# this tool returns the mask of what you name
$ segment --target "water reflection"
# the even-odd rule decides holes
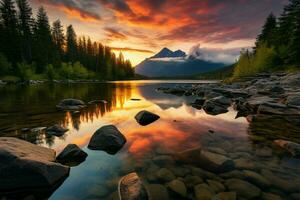
[[[37,85],[28,87],[22,86],[10,86],[0,88],[0,128],[1,136],[12,136],[22,138],[34,143],[52,148],[59,152],[68,144],[73,143],[83,148],[89,155],[85,162],[78,166],[71,169],[70,175],[63,185],[54,192],[50,199],[90,199],[94,198],[103,199],[115,194],[117,183],[120,177],[132,171],[138,171],[146,180],[148,167],[153,165],[152,161],[160,155],[167,155],[171,152],[176,152],[196,147],[202,146],[206,148],[215,145],[219,148],[229,148],[229,156],[241,156],[236,154],[243,149],[242,156],[247,155],[250,163],[259,160],[262,164],[270,162],[275,169],[287,167],[297,172],[295,160],[290,158],[279,157],[274,153],[270,158],[261,160],[254,156],[257,150],[263,148],[273,148],[270,144],[277,130],[276,125],[280,125],[283,134],[284,127],[281,120],[275,122],[270,119],[261,118],[254,120],[249,124],[245,118],[235,119],[236,113],[231,107],[228,113],[216,116],[211,116],[202,111],[193,108],[188,104],[194,101],[194,97],[179,97],[154,91],[157,87],[169,85],[171,83],[157,83],[117,82],[119,83],[97,84],[45,85]],[[100,126],[114,124],[125,135],[127,142],[123,149],[117,154],[113,156],[101,151],[91,151],[85,147],[93,134]],[[85,109],[78,113],[66,112],[58,112],[54,106],[63,98],[76,98],[88,102],[92,100],[106,100],[107,103],[92,104]],[[31,128],[42,126],[49,126],[55,124],[59,124],[70,129],[63,137],[50,137],[43,133],[30,133],[22,132],[21,129],[26,127]],[[157,114],[162,118],[152,124],[144,127],[137,124],[134,117],[142,108]],[[204,138],[210,130],[237,138],[233,141],[227,141],[223,140],[217,144],[205,143]],[[290,123],[288,133],[275,136],[293,140],[299,136],[296,123]],[[132,102],[132,98],[141,100]]]

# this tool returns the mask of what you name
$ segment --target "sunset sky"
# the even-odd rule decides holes
[[[259,32],[266,17],[270,12],[277,14],[282,11],[283,5],[287,3],[287,0],[29,0],[35,13],[39,6],[43,6],[47,9],[51,22],[59,18],[65,26],[72,24],[76,31],[78,36],[84,35],[89,36],[94,40],[115,48],[114,52],[122,51],[126,58],[130,59],[134,65],[157,52],[165,46],[173,50],[181,49],[188,52],[191,47],[197,44],[203,47],[220,52],[220,49],[226,51],[238,50],[244,47],[249,47],[253,45],[255,37]]]

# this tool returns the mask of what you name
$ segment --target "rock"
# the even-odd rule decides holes
[[[190,188],[194,187],[196,185],[203,183],[203,179],[198,176],[192,175],[186,175],[188,176],[184,177],[184,181],[187,187]]]
[[[109,103],[105,100],[92,100],[94,101],[90,101],[87,103],[91,105],[92,104],[105,104]]]
[[[87,106],[85,104],[83,101],[76,99],[65,99],[61,101],[56,107],[61,110],[79,110]]]
[[[0,165],[0,194],[4,193],[16,195],[20,192],[38,191],[42,194],[44,192],[48,192],[54,189],[64,181],[69,174],[69,167],[60,164],[55,162],[55,151],[47,148],[38,146],[19,139],[6,137],[0,137],[0,156],[1,160]]]
[[[262,199],[265,200],[284,200],[278,195],[270,193],[264,193],[266,192],[262,193]]]
[[[234,170],[232,171],[220,174],[221,177],[224,178],[228,179],[231,178],[244,179],[244,173],[242,171],[238,170]]]
[[[246,98],[250,96],[249,93],[246,92],[240,89],[233,89],[227,88],[229,89],[217,88],[213,88],[212,91],[219,93],[223,95],[228,98],[240,98],[238,97]]]
[[[198,184],[200,185],[196,185],[194,188],[196,200],[211,200],[211,199],[215,194],[209,187],[207,184]]]
[[[271,157],[272,155],[272,149],[268,147],[264,147],[262,148],[257,148],[255,152],[256,155],[260,157]]]
[[[115,126],[111,125],[106,125],[97,130],[93,135],[88,145],[88,148],[94,150],[101,150],[105,151],[110,154],[114,154],[118,152],[124,145],[126,143],[126,139],[124,136]]]
[[[246,180],[262,188],[267,188],[271,185],[269,181],[266,178],[259,174],[253,171],[247,170],[243,170],[245,179]]]
[[[281,115],[300,115],[300,109],[294,108],[289,107],[284,104],[280,103],[266,103],[259,105],[257,112],[259,114],[264,114]]]
[[[274,143],[280,147],[284,149],[290,153],[295,157],[300,157],[300,144],[289,141],[283,140],[275,140]]]
[[[161,168],[156,174],[157,178],[165,182],[169,182],[175,179],[176,179],[175,175],[169,170],[165,168]]]
[[[148,194],[146,189],[142,181],[136,173],[130,173],[122,178],[119,183],[118,188],[118,189],[120,200],[148,200]]]
[[[261,194],[261,190],[257,187],[243,180],[237,179],[227,179],[225,183],[229,190],[231,191],[235,191],[239,197],[240,196],[243,197],[247,199],[258,199],[258,198]]]
[[[141,101],[141,99],[137,98],[131,98],[131,101]]]
[[[240,159],[235,159],[234,162],[235,167],[238,169],[249,169],[251,170],[256,168],[256,166],[254,162],[253,161],[253,160],[246,158],[238,158]]]
[[[59,136],[65,135],[63,134],[69,130],[69,129],[61,127],[60,125],[56,125],[49,127],[45,129],[45,132],[50,135],[56,136],[60,137]]]
[[[236,198],[236,192],[223,192],[219,193],[212,198],[212,200],[236,200],[237,196]]]
[[[178,167],[174,166],[175,167],[169,167],[169,168],[173,173],[176,177],[183,177],[187,175],[189,172],[190,174],[190,170],[187,168],[182,167]]]
[[[287,97],[286,101],[286,105],[288,105],[290,107],[300,107],[300,93],[296,94],[298,95],[291,95]]]
[[[197,109],[201,110],[201,109],[205,102],[205,99],[203,98],[199,98],[195,100],[194,103],[191,103],[191,106]]]
[[[294,200],[300,200],[300,193],[294,193],[289,196]]]
[[[273,99],[267,96],[262,96],[256,97],[258,96],[254,96],[250,98],[245,102],[245,106],[254,113],[257,113],[258,108],[261,104],[270,103],[275,103],[277,102]]]
[[[37,128],[32,128],[30,131],[34,133],[40,132],[44,131],[47,127],[35,127]]]
[[[171,190],[177,194],[178,194],[183,197],[185,197],[187,194],[187,190],[185,184],[181,181],[177,179],[176,179],[172,181],[167,184],[167,185],[170,189]]]
[[[225,188],[223,184],[217,181],[213,180],[207,180],[207,182],[210,188],[216,193],[222,192],[225,191]]]
[[[57,161],[62,164],[68,164],[72,166],[77,165],[84,161],[88,155],[87,153],[86,153],[82,150],[75,144],[68,144],[63,150],[56,158]]]
[[[289,74],[283,77],[282,76],[281,83],[282,85],[286,85],[294,87],[296,87],[300,86],[300,73],[295,73],[293,74]]]
[[[199,149],[201,148],[195,148],[197,149],[192,149],[177,153],[174,157],[179,161],[188,164],[194,164],[200,167],[209,171],[216,172],[220,173],[223,172],[229,171],[233,169],[234,165],[233,161],[229,158],[223,155],[203,150]]]
[[[157,184],[149,184],[151,185],[147,185],[146,187],[148,191],[149,196],[149,200],[169,200],[169,195],[167,190],[163,185]]]
[[[231,102],[230,100],[223,96],[220,96],[213,98],[206,101],[205,102],[203,106],[203,109],[207,114],[216,115],[228,112],[227,108],[230,106]]]
[[[145,126],[154,122],[160,118],[159,116],[155,114],[148,111],[142,110],[144,111],[140,111],[135,117],[136,120],[140,125]]]

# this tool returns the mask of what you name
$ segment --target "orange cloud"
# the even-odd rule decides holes
[[[89,13],[82,12],[81,10],[61,5],[57,7],[62,11],[70,18],[72,18],[77,19],[81,21],[86,22],[96,23],[101,21],[101,18],[99,16]]]
[[[118,47],[111,47],[112,50],[121,51],[135,52],[146,53],[153,54],[154,52],[150,50],[140,49],[138,49],[127,47],[122,48]]]

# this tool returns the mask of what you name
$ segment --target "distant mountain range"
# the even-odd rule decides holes
[[[141,75],[153,78],[162,77],[170,77],[187,76],[191,75],[204,73],[216,70],[224,67],[227,65],[224,63],[216,63],[199,59],[193,56],[189,56],[184,52],[180,50],[174,51],[174,52],[167,48],[163,48],[160,52],[155,55],[151,57],[146,59],[135,67],[135,72]]]

